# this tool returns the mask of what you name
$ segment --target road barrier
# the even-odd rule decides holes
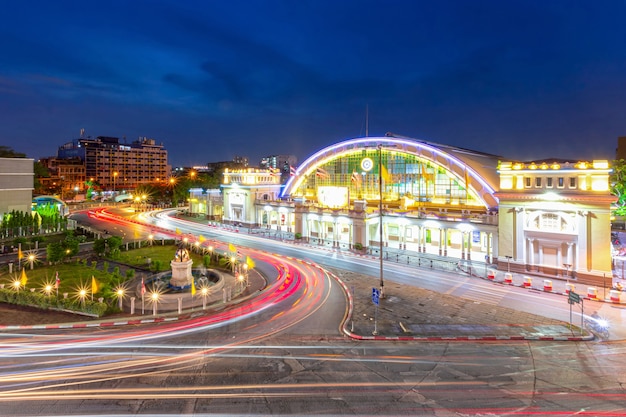
[[[575,292],[575,285],[571,283],[566,283],[566,294],[569,294],[571,292]]]
[[[588,287],[587,292],[587,297],[591,299],[597,299],[597,288],[593,287]]]
[[[488,274],[487,276],[489,280],[495,280],[496,272],[495,270],[491,269],[488,270]]]
[[[615,290],[610,290],[610,298],[611,302],[616,303],[620,303],[621,299],[621,291]]]
[[[531,288],[532,286],[532,278],[527,276],[524,276],[524,280],[523,285],[525,288]]]
[[[552,292],[553,290],[552,282],[553,281],[545,279],[547,280],[544,280],[544,288],[543,286],[544,291],[548,292]]]
[[[504,282],[507,284],[512,284],[513,282],[512,278],[512,274],[510,273],[505,273]]]

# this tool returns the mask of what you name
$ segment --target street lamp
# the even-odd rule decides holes
[[[244,274],[246,282],[246,286],[249,286],[248,275],[248,269],[249,267],[247,263],[244,263],[243,266]]]
[[[209,291],[208,287],[204,286],[201,288],[201,292],[203,299],[203,310],[207,309],[206,308],[206,298],[209,292]]]
[[[116,189],[116,181],[118,174],[119,176],[118,172],[113,172],[113,191],[115,195]]]
[[[153,305],[153,315],[156,316],[157,314],[157,308],[159,297],[159,293],[155,291],[155,292],[152,293],[150,297],[152,301]]]
[[[512,258],[512,256],[505,256],[507,260],[507,272],[510,272],[510,261]]]
[[[245,278],[242,273],[238,277],[238,281],[241,287],[241,291],[243,292],[244,288],[244,280]]]
[[[564,265],[563,263],[564,268],[566,268],[566,278],[568,284],[569,282],[569,268],[573,265],[569,264],[565,263]]]
[[[379,187],[379,237],[380,259],[380,269],[379,273],[380,277],[380,298],[385,298],[384,288],[383,269],[383,202],[383,193],[382,180],[383,182],[382,173],[382,144],[377,145],[378,153],[378,161],[379,179],[378,177]]]
[[[30,269],[33,270],[34,260],[35,262],[36,256],[34,254],[30,254],[28,257],[28,261],[30,262]]]
[[[87,295],[87,293],[86,289],[81,289],[79,292],[79,298],[84,308],[85,305],[85,299]]]
[[[233,256],[232,255],[230,259],[232,271],[233,273],[235,272],[235,268],[236,258]]]
[[[116,293],[115,293],[118,300],[118,307],[121,311],[122,309],[122,305],[124,294],[124,288],[120,287],[116,290]]]

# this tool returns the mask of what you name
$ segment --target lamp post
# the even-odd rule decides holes
[[[510,261],[512,258],[512,256],[505,256],[507,260],[507,272],[510,272]]]
[[[203,310],[207,309],[206,308],[206,298],[208,294],[209,290],[206,286],[204,286],[201,288],[201,292],[203,300]]]
[[[378,150],[378,164],[379,176],[378,180],[379,190],[379,227],[380,267],[379,275],[380,277],[380,298],[385,298],[384,286],[383,269],[383,206],[382,202],[383,198],[382,175],[382,146],[380,143],[377,148]]]
[[[563,265],[566,270],[566,278],[568,284],[569,282],[569,268],[573,265],[569,264],[566,263],[564,264]]]
[[[158,311],[157,307],[158,305],[159,293],[155,291],[155,292],[152,293],[150,298],[151,298],[153,306],[153,315],[156,316]]]
[[[121,311],[122,309],[122,305],[124,294],[124,289],[122,288],[118,288],[116,292],[116,294],[118,301],[118,307]]]
[[[28,260],[30,264],[30,270],[33,270],[34,260],[35,262],[35,255],[33,254],[31,254],[28,256]]]
[[[85,299],[87,295],[87,291],[85,289],[81,289],[79,292],[79,298],[81,301],[82,306],[85,307]]]
[[[118,174],[119,176],[118,172],[113,172],[113,192],[115,195],[116,189],[116,181]]]
[[[46,284],[44,288],[44,291],[47,297],[50,297],[52,289],[53,288],[51,284]]]
[[[244,288],[244,278],[243,274],[239,274],[238,278],[238,282],[241,288],[241,292],[243,292]]]

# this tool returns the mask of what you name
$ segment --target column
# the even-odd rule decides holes
[[[467,235],[468,240],[466,241],[468,242],[467,249],[467,260],[471,260],[471,250],[472,242],[473,232],[468,232]]]
[[[528,260],[529,268],[532,272],[534,269],[534,239],[530,238],[527,239],[528,243]]]
[[[442,248],[443,242],[443,237],[442,239],[443,229],[441,228],[439,228],[439,245],[438,254],[441,256],[443,253],[443,246]]]

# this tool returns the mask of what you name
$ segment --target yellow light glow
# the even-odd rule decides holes
[[[536,170],[538,168],[537,164],[533,162],[533,164],[532,162],[529,166],[529,169],[534,170]]]
[[[510,162],[500,162],[500,166],[499,169],[502,170],[511,170],[512,166],[512,163]]]
[[[591,178],[591,187],[592,191],[607,191],[609,190],[609,186],[608,175],[592,175]]]
[[[513,188],[513,176],[507,175],[501,175],[500,178],[500,188],[504,190],[508,190]]]
[[[551,166],[551,167],[553,170],[557,170],[560,169],[560,165],[557,163],[553,163]]]
[[[525,167],[524,166],[523,164],[518,162],[519,163],[515,163],[512,168],[515,170],[519,170]]]
[[[593,163],[593,168],[596,169],[607,169],[609,168],[609,164],[607,160],[594,160]]]

